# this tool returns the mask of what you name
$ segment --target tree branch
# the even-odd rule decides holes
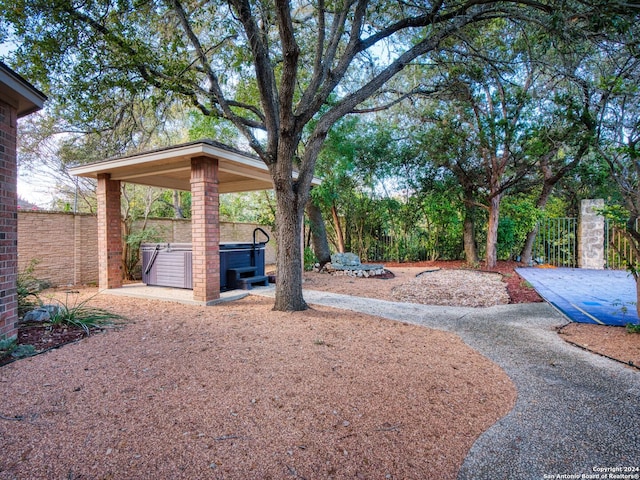
[[[275,77],[271,64],[268,49],[264,42],[256,23],[248,0],[229,0],[242,24],[252,52],[258,88],[264,113],[265,125],[268,137],[266,151],[258,152],[265,163],[272,164],[277,161],[276,155],[280,130],[278,96]]]

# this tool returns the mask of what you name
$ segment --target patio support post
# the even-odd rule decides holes
[[[191,161],[192,226],[192,264],[193,296],[194,300],[207,303],[212,302],[220,298],[220,260],[219,249],[220,235],[219,218],[218,159],[206,157],[195,157]]]
[[[123,249],[122,245],[121,214],[121,198],[120,181],[111,180],[109,174],[98,174],[97,193],[98,254],[99,284],[99,289],[110,289],[122,287],[123,282],[122,267],[122,257]]]

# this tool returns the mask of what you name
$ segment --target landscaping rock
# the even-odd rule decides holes
[[[41,323],[50,321],[52,317],[56,316],[59,310],[59,306],[55,305],[43,305],[43,306],[30,311],[25,314],[22,321],[27,322]]]
[[[357,255],[353,253],[348,252],[346,253],[337,253],[331,255],[331,263],[335,265],[336,264],[346,266],[359,266],[361,263],[360,259]]]

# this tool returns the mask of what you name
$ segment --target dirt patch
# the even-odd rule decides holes
[[[628,333],[625,327],[574,323],[570,323],[559,330],[559,333],[563,339],[582,348],[617,360],[630,365],[640,368],[640,334],[636,333]]]
[[[212,308],[99,295],[91,303],[128,317],[132,323],[41,355],[18,361],[0,368],[0,439],[0,470],[2,478],[214,478],[237,479],[296,478],[454,478],[474,439],[512,408],[517,392],[502,370],[466,345],[454,334],[323,307],[292,313],[272,312],[272,300],[254,297]]]

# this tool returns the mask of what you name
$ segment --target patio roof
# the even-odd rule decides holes
[[[219,193],[229,193],[272,189],[273,185],[267,166],[258,158],[212,140],[200,140],[192,142],[89,164],[72,168],[70,172],[75,175],[96,178],[98,174],[109,173],[111,180],[119,180],[125,182],[186,191],[190,191],[191,158],[206,157],[217,158],[219,163]],[[313,184],[320,184],[319,180],[314,179]]]

